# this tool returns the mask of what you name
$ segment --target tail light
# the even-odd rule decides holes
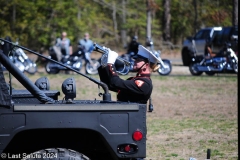
[[[122,144],[118,145],[117,149],[118,153],[123,154],[133,154],[138,152],[138,146],[136,144],[130,143],[124,143],[126,144]],[[143,138],[143,134],[138,128],[137,130],[133,132],[132,137],[134,141],[141,141]]]
[[[133,154],[138,152],[138,146],[135,144],[120,144],[122,145],[118,145],[117,149],[118,153],[123,154]]]
[[[132,138],[133,136],[133,140],[138,141],[142,140],[143,136],[143,133],[139,130],[137,130],[133,133]]]

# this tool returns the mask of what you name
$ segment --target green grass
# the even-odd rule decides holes
[[[212,120],[206,119],[182,119],[181,121],[172,119],[168,120],[154,119],[148,119],[148,128],[152,128],[151,129],[148,133],[150,135],[158,134],[160,131],[169,132],[167,133],[176,132],[181,132],[185,130],[192,129],[200,130],[203,129],[210,134],[213,133],[221,131],[223,134],[227,134],[235,130],[237,125],[237,120],[231,119],[228,120],[224,119],[216,119]],[[234,128],[232,127],[235,126]]]

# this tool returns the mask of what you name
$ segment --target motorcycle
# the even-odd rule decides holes
[[[157,56],[155,57],[158,57],[160,61],[160,68],[157,70],[160,75],[165,76],[170,74],[172,70],[172,65],[170,60],[166,59],[161,59],[160,54],[161,56],[161,52],[160,50],[156,51],[155,50],[151,51]]]
[[[21,72],[26,72],[30,74],[35,74],[37,71],[37,67],[36,63],[35,63],[30,59],[29,58],[23,50],[24,49],[14,47],[10,52],[9,57],[12,62],[18,67]],[[18,39],[15,44],[18,45]],[[4,70],[6,70],[5,67]]]
[[[87,58],[86,67],[86,73],[89,74],[96,74],[98,73],[97,68],[100,65],[98,61],[90,58],[90,53],[86,52],[81,48],[79,48],[79,49],[69,56],[62,56],[61,61],[60,59],[61,63],[62,63],[78,71],[80,71],[82,67],[83,63],[84,55],[85,57],[86,60]],[[65,70],[65,71],[69,70],[69,69],[51,61],[48,61],[45,67],[46,72],[50,74],[56,74],[60,72],[61,70]],[[57,58],[56,49],[54,46],[49,49],[49,54],[51,55],[48,57],[52,59],[56,61],[58,60]]]
[[[161,52],[159,49],[158,51],[154,50],[154,45],[152,39],[149,37],[147,37],[147,41],[146,42],[147,48],[159,58],[160,62],[160,68],[157,70],[160,75],[165,76],[170,74],[172,70],[172,65],[170,60],[166,59],[161,59],[160,54],[161,56]]]
[[[160,75],[165,76],[170,74],[172,70],[172,65],[170,61],[171,60],[165,59],[161,59],[160,54],[161,56],[161,52],[159,49],[158,51],[154,50],[153,43],[152,41],[149,41],[148,46],[147,48],[154,53],[156,57],[158,57],[160,61],[159,66],[160,64],[160,68],[157,71]],[[135,72],[133,70],[134,59],[132,58],[134,55],[133,51],[132,53],[128,54],[124,54],[120,57],[126,60],[131,63],[129,71],[131,72]],[[123,63],[118,63],[118,61],[116,61],[115,66],[117,69],[118,70],[124,70],[123,67],[125,67],[121,64]],[[128,74],[128,72],[124,72],[123,71],[124,75]]]
[[[215,74],[215,73],[232,72],[238,73],[238,58],[235,52],[232,50],[231,45],[230,43],[225,43],[225,45],[223,49],[213,57],[204,57],[206,56],[199,57],[193,56],[192,58],[192,62],[189,67],[189,69],[192,75],[197,76],[201,75],[204,71],[207,75],[211,76]]]

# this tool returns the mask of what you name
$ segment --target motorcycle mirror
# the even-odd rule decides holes
[[[15,44],[18,45],[19,44],[18,40],[19,42],[19,38],[17,38]]]

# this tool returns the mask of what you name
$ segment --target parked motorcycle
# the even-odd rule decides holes
[[[192,62],[189,67],[189,69],[192,75],[197,76],[201,75],[204,71],[207,75],[213,76],[215,73],[232,72],[238,73],[238,58],[235,52],[232,50],[231,45],[230,43],[225,43],[225,45],[223,49],[214,57],[206,58],[205,56],[199,57],[193,56],[192,58]]]
[[[152,51],[156,56],[157,57],[158,57],[160,61],[160,68],[157,70],[160,75],[165,76],[169,75],[171,73],[172,69],[172,65],[170,60],[166,59],[161,59],[160,54],[161,56],[161,52],[160,50],[156,51],[154,50]]]
[[[166,59],[161,59],[160,54],[161,56],[161,52],[160,50],[156,51],[154,48],[154,45],[152,39],[149,37],[147,37],[146,44],[147,48],[159,58],[160,62],[160,68],[158,69],[158,73],[163,76],[169,75],[171,73],[172,69],[172,65],[170,60]]]
[[[159,66],[160,64],[160,68],[157,71],[160,75],[165,76],[170,74],[172,70],[172,65],[170,61],[171,60],[165,59],[161,59],[160,54],[161,56],[161,52],[159,49],[158,51],[154,50],[153,42],[151,40],[146,44],[148,44],[147,47],[150,51],[156,55],[156,57],[158,57],[160,61]],[[132,58],[135,54],[133,52],[129,54],[124,54],[120,57],[126,60],[131,63],[129,72],[134,72],[133,69],[134,59]],[[118,71],[119,70],[123,70],[124,65],[123,67],[122,63],[118,63],[118,61],[116,61],[115,65]],[[125,75],[129,73],[124,71]]]
[[[89,74],[96,74],[98,73],[97,68],[100,65],[98,61],[90,58],[90,53],[86,52],[86,53],[82,50],[84,49],[79,48],[79,49],[69,56],[62,56],[61,63],[62,63],[78,71],[80,71],[82,67],[83,63],[84,55],[86,58],[84,59],[87,59],[86,66],[86,73]],[[45,67],[46,72],[50,74],[56,74],[60,72],[58,71],[65,70],[69,70],[69,69],[51,61],[48,61]],[[56,49],[54,46],[49,49],[49,54],[51,55],[48,57],[54,60],[57,61],[57,58]]]
[[[37,67],[36,63],[35,63],[30,59],[29,58],[23,50],[24,49],[18,48],[17,48],[13,46],[13,47],[8,54],[9,54],[9,57],[21,72],[26,72],[30,74],[35,74],[37,71]],[[15,44],[18,45],[18,39]],[[4,70],[6,70],[5,67]]]

